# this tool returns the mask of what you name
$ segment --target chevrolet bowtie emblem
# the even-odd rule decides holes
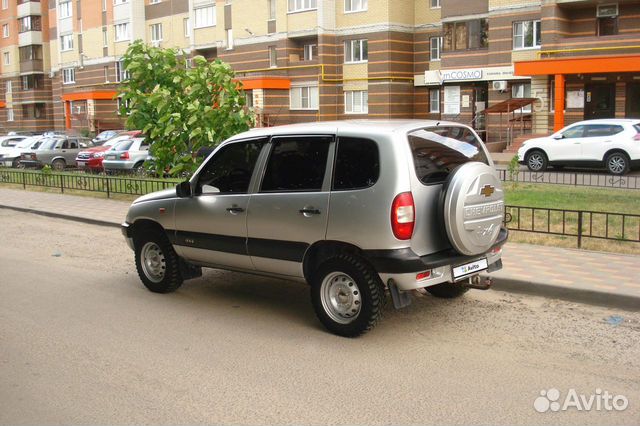
[[[481,189],[480,194],[484,195],[485,197],[489,197],[495,192],[495,188],[493,186],[489,185],[486,185]]]

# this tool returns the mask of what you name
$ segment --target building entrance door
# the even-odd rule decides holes
[[[484,82],[474,87],[472,100],[473,104],[473,128],[478,132],[482,139],[486,141],[486,115],[481,112],[487,108],[488,94],[488,83]]]
[[[615,118],[615,84],[593,84],[586,86],[584,113],[584,119]]]
[[[626,99],[626,103],[625,118],[640,118],[640,83],[627,83]]]

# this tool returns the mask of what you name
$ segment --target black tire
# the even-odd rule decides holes
[[[431,286],[424,288],[432,295],[439,298],[445,298],[450,299],[459,297],[466,293],[469,289],[465,287],[459,283],[450,283],[446,282],[444,283]]]
[[[320,321],[331,332],[342,337],[357,337],[371,330],[377,323],[381,317],[383,307],[386,301],[384,287],[375,270],[363,260],[355,256],[345,254],[341,254],[324,261],[313,274],[311,280],[311,298],[314,309]],[[359,311],[353,319],[343,318],[344,322],[337,321],[332,317],[331,308],[327,308],[323,302],[327,300],[322,294],[324,289],[323,282],[335,274],[344,274],[353,280],[356,290],[352,290],[359,298]],[[352,288],[347,280],[346,284],[338,282],[338,284]],[[340,275],[335,279],[339,281]]]
[[[548,160],[546,155],[543,151],[539,150],[532,150],[526,154],[525,161],[527,166],[530,171],[539,172],[546,171],[548,164]]]
[[[162,234],[145,233],[140,237],[135,240],[135,258],[136,268],[139,276],[144,285],[151,291],[157,293],[169,293],[174,291],[182,285],[183,281],[179,266],[179,258],[166,236]],[[163,259],[160,263],[164,265],[164,272],[161,279],[155,279],[148,271],[149,266],[143,266],[142,253],[147,244],[154,244],[160,251]]]
[[[18,157],[12,161],[12,168],[19,168],[20,166],[20,158]]]
[[[605,168],[610,174],[620,176],[625,174],[629,172],[630,166],[630,160],[628,156],[623,152],[614,152],[606,156],[605,163]]]
[[[53,161],[51,165],[54,170],[58,171],[62,171],[66,168],[66,164],[65,160],[61,159],[57,159]]]

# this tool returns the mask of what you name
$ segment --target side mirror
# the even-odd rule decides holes
[[[557,134],[553,136],[553,139],[558,140],[562,139],[564,138],[563,134]]]
[[[189,181],[183,181],[176,186],[176,193],[177,197],[182,198],[186,198],[191,197],[192,193],[191,192],[191,186]]]

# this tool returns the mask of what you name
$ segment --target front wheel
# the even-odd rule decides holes
[[[624,175],[629,171],[630,163],[629,157],[625,154],[621,152],[615,152],[609,155],[608,155],[605,161],[606,168],[608,172],[614,175]]]
[[[335,334],[346,337],[355,337],[365,333],[374,327],[381,317],[385,297],[383,285],[375,271],[368,264],[358,257],[343,254],[329,259],[320,265],[312,277],[311,299],[315,312],[319,319],[328,330]]]
[[[527,166],[530,171],[539,172],[546,170],[548,161],[546,156],[543,151],[536,150],[528,153],[525,160]]]
[[[137,240],[135,246],[135,254],[136,268],[139,276],[144,285],[151,291],[157,293],[166,293],[173,292],[181,286],[183,281],[179,268],[179,258],[167,238],[163,235],[146,234]]]
[[[62,171],[65,169],[66,165],[65,161],[62,159],[57,159],[52,162],[52,168],[57,171]]]

